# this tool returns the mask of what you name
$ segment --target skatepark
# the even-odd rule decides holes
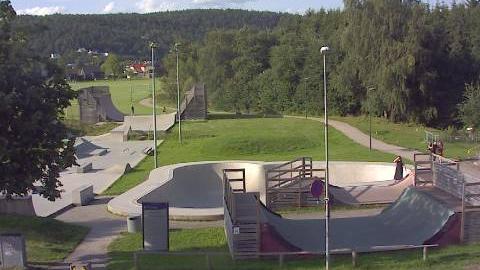
[[[242,160],[203,161],[166,165],[151,171],[146,181],[105,203],[105,208],[115,215],[115,234],[119,234],[120,226],[124,229],[126,217],[139,217],[142,213],[142,203],[169,202],[169,219],[176,224],[194,224],[181,226],[210,226],[223,221],[230,254],[234,259],[255,258],[287,253],[294,256],[325,253],[325,220],[320,218],[282,217],[277,211],[323,206],[323,197],[312,196],[311,188],[313,181],[325,180],[325,161],[303,156],[294,160],[269,162]],[[371,252],[463,243],[477,239],[477,232],[473,229],[477,219],[476,212],[467,212],[475,208],[476,186],[468,188],[473,196],[466,198],[460,187],[466,182],[474,184],[478,181],[476,177],[468,176],[449,170],[455,162],[427,155],[419,157],[413,164],[405,166],[402,180],[393,180],[396,164],[381,162],[333,161],[329,163],[330,187],[331,205],[349,208],[353,212],[367,205],[384,209],[377,214],[358,217],[331,218],[331,250],[338,253]],[[45,217],[57,217],[67,220],[76,220],[70,213],[73,206],[88,205],[95,196],[102,193],[147,156],[146,150],[154,144],[151,140],[137,141],[128,140],[129,131],[152,132],[152,116],[126,116],[122,115],[122,124],[107,134],[93,137],[79,137],[75,143],[78,166],[70,168],[61,173],[60,180],[63,185],[62,197],[53,203],[35,194],[30,195],[34,215]],[[94,230],[87,243],[70,256],[70,260],[89,253],[88,248],[94,246],[92,236],[102,240],[104,250],[113,233],[106,233],[109,229],[102,227]],[[109,109],[113,103],[104,100],[110,96],[105,94],[97,103],[95,119],[119,121],[116,109]],[[166,133],[175,123],[175,113],[157,116],[157,128]],[[79,194],[87,194],[85,202],[77,198]],[[98,230],[109,237],[97,237]],[[230,184],[229,179],[242,179]],[[74,208],[80,212],[86,207]],[[231,185],[231,190],[227,189],[225,184]]]
[[[230,161],[223,161],[219,162],[197,162],[171,165],[162,167],[152,171],[147,181],[117,197],[108,204],[108,210],[119,215],[141,214],[141,202],[167,201],[171,204],[170,215],[171,219],[206,220],[223,219],[223,169],[245,169],[246,175],[246,187],[248,191],[260,193],[261,200],[265,203],[267,186],[266,172],[271,168],[283,164],[278,162]],[[354,196],[359,200],[368,197],[372,203],[382,203],[394,201],[402,192],[403,188],[395,194],[390,193],[385,195],[385,190],[390,189],[395,185],[393,178],[395,169],[394,165],[386,163],[346,162],[331,162],[332,185],[339,186],[335,192],[341,199],[345,199],[347,203],[353,204]],[[381,194],[389,197],[373,202],[375,198]],[[314,168],[323,166],[322,162],[313,162]],[[376,192],[377,187],[382,192]],[[409,174],[407,169],[405,175]],[[354,171],[354,174],[347,172]]]

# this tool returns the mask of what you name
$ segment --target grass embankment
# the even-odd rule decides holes
[[[80,226],[68,224],[50,218],[28,217],[9,215],[0,215],[0,233],[19,233],[23,234],[26,240],[28,261],[33,262],[52,262],[62,260],[70,253],[85,236],[88,232],[88,228]]]
[[[65,123],[70,129],[75,136],[96,136],[104,134],[109,132],[113,129],[121,125],[120,123],[110,122],[105,122],[94,124],[84,124],[77,120],[65,120]]]
[[[427,269],[443,270],[458,269],[471,269],[465,267],[480,264],[480,245],[471,245],[467,246],[451,246],[446,248],[431,250],[427,262],[423,262],[421,250],[365,254],[360,254],[357,268],[352,268],[350,256],[334,256],[332,262],[332,269],[390,269],[394,270]],[[223,228],[209,228],[207,229],[196,229],[174,230],[170,231],[170,250],[183,252],[190,251],[214,251],[229,252]],[[142,234],[124,234],[112,243],[109,248],[112,259],[108,269],[122,270],[133,269],[133,252],[141,250],[142,246]],[[140,270],[161,269],[167,270],[174,269],[207,269],[205,256],[174,257],[176,256],[165,257],[154,255],[142,255],[139,260],[140,264]],[[278,260],[231,261],[230,256],[215,256],[210,259],[213,269],[260,269],[265,270],[278,269]],[[284,269],[308,270],[323,269],[323,258],[286,259]]]
[[[302,156],[310,156],[317,160],[324,160],[324,150],[323,129],[322,125],[314,124],[309,120],[285,118],[257,118],[255,119],[223,119],[204,121],[185,122],[182,126],[183,138],[183,145],[178,144],[177,126],[164,137],[165,141],[158,149],[159,165],[165,165],[186,162],[216,160],[248,160],[271,161],[286,161]],[[354,142],[335,129],[330,129],[330,158],[334,160],[379,161],[392,162],[392,155],[376,151],[370,151],[366,148]],[[148,173],[153,169],[153,157],[146,157],[138,166],[115,182],[104,194],[115,195],[122,193],[144,181],[148,177]]]
[[[426,151],[427,145],[425,141],[425,131],[429,131],[440,132],[440,131],[420,125],[411,123],[394,123],[382,118],[373,117],[372,120],[372,136],[387,143],[401,146],[410,149],[421,151]],[[478,151],[480,151],[480,145],[476,144],[459,142],[450,143],[444,141],[445,149],[444,153],[447,157],[459,159],[475,156]],[[345,122],[357,128],[363,132],[369,135],[369,118],[365,116],[359,116],[357,117],[332,117],[333,119]]]

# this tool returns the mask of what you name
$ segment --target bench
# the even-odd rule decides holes
[[[72,204],[76,205],[77,206],[83,206],[88,205],[88,203],[94,199],[93,185],[83,185],[79,187],[72,191]]]
[[[88,163],[80,164],[79,168],[78,166],[76,172],[79,173],[85,173],[91,171],[93,168],[93,166],[91,162]]]

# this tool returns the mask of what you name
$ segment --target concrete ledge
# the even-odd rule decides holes
[[[11,214],[27,216],[36,216],[36,215],[31,196],[19,197],[15,197],[11,199],[7,199],[3,196],[0,196],[0,214],[7,214],[7,215]]]
[[[72,203],[75,205],[79,206],[83,206],[88,205],[88,203],[94,199],[93,185],[84,185],[72,191]]]
[[[82,164],[81,163],[79,167],[77,167],[76,172],[79,173],[85,173],[91,171],[93,169],[93,165],[90,161],[89,163]]]
[[[96,149],[94,150],[89,154],[91,154],[97,156],[102,156],[108,153],[108,149]]]

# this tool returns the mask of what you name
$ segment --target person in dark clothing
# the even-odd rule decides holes
[[[401,156],[397,156],[394,160],[393,162],[397,163],[396,164],[396,168],[394,178],[394,180],[399,180],[403,179],[403,167],[404,165]]]

